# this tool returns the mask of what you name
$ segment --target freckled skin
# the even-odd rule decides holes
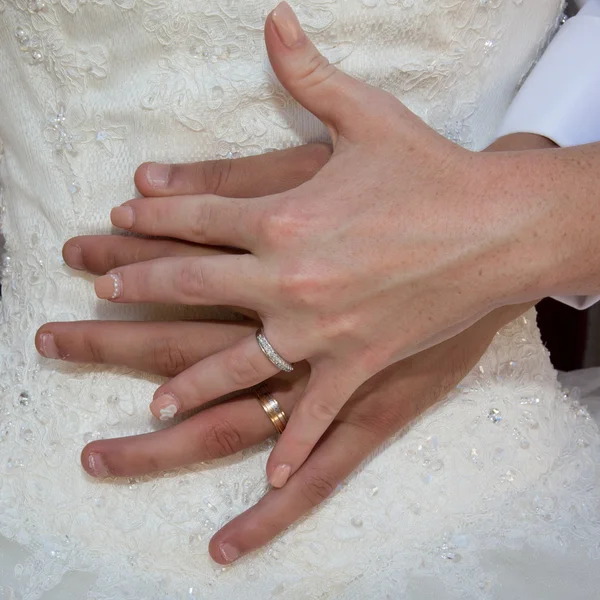
[[[211,555],[219,562],[226,562],[220,549],[225,540],[245,553],[261,546],[312,507],[297,501],[307,497],[297,492],[307,471],[336,486],[382,442],[433,404],[460,381],[481,356],[496,330],[528,307],[518,306],[498,309],[458,336],[445,343],[397,364],[365,383],[335,419],[335,430],[341,437],[324,436],[318,451],[276,496],[267,495],[268,502],[233,520],[212,539],[210,547]],[[88,322],[48,323],[37,333],[36,344],[42,355],[50,348],[57,348],[52,357],[77,362],[93,362],[121,365],[173,378],[201,359],[254,332],[257,326],[253,321],[218,323]],[[272,427],[253,397],[242,397],[236,401],[208,409],[169,428],[152,434],[91,442],[82,452],[82,466],[91,473],[90,454],[102,455],[109,474],[115,476],[135,476],[191,464],[221,453],[227,448],[232,452],[259,442],[273,433]],[[203,193],[218,169],[226,168],[227,177],[215,177],[223,187],[219,190],[224,197],[244,197],[247,188],[266,196],[289,177],[289,188],[295,187],[301,174],[307,180],[329,159],[331,150],[322,144],[303,147],[240,160],[230,164],[171,165],[172,187],[163,193],[177,195],[184,189],[192,193]],[[115,236],[83,236],[67,242],[65,249],[76,244],[80,250],[75,256],[79,268],[102,274],[121,264],[129,264],[163,256],[206,256],[215,252],[205,247],[187,243]],[[269,380],[268,386],[289,416],[305,387],[309,371],[306,363],[298,363],[291,374]],[[526,135],[504,137],[487,150],[517,149],[530,145],[544,147],[544,138]],[[368,372],[381,355],[393,353],[393,348],[376,341],[363,351],[361,368]],[[322,324],[334,334],[345,328],[350,333],[354,325],[347,314],[342,320],[327,315]],[[146,193],[151,191],[144,179],[148,165],[142,165],[135,174],[138,187]],[[328,473],[313,464],[317,456],[332,463]],[[343,453],[343,460],[334,458],[339,444],[354,451]],[[281,529],[265,527],[276,517]],[[278,177],[269,177],[272,169],[277,171]],[[357,432],[369,432],[367,437],[357,436]],[[73,254],[65,251],[67,264]],[[49,346],[47,336],[52,336],[53,346]]]
[[[121,222],[132,232],[245,250],[246,254],[193,257],[169,257],[120,266],[96,282],[98,296],[114,302],[157,302],[240,306],[257,312],[271,345],[290,363],[306,360],[311,367],[310,378],[295,413],[270,456],[266,471],[271,476],[286,464],[290,476],[297,472],[358,388],[391,365],[453,339],[499,307],[524,303],[555,293],[591,293],[600,292],[600,237],[591,216],[598,209],[600,144],[577,148],[475,153],[459,147],[433,131],[390,94],[353,79],[328,63],[305,34],[289,5],[283,2],[266,20],[265,31],[266,46],[274,72],[288,92],[327,126],[333,141],[332,157],[313,178],[296,188],[260,199],[180,196],[177,200],[128,201],[134,217]],[[277,369],[262,352],[251,335],[202,360],[159,388],[157,394],[171,394],[187,410],[223,395],[253,386],[277,374]]]
[[[289,8],[284,6],[286,35],[277,30],[277,12],[266,22],[266,45],[275,74],[296,100],[323,121],[332,134],[333,150],[329,159],[313,177],[297,187],[256,201],[212,196],[180,196],[177,202],[164,198],[131,200],[122,209],[113,211],[113,224],[137,233],[215,246],[237,247],[247,252],[236,256],[165,258],[119,267],[95,282],[99,296],[115,302],[158,302],[237,305],[258,312],[266,335],[278,354],[290,363],[307,360],[313,370],[302,407],[279,440],[266,468],[270,474],[280,464],[291,464],[295,473],[352,393],[378,371],[459,334],[499,306],[530,302],[547,295],[583,291],[600,279],[589,253],[600,242],[591,215],[597,202],[596,176],[600,145],[568,149],[521,150],[486,153],[469,152],[439,135],[389,94],[353,79],[328,64],[300,28]],[[274,374],[277,368],[250,338],[202,362],[165,384],[157,393],[171,393],[186,411],[219,396],[258,384]],[[120,282],[110,297],[110,277]]]

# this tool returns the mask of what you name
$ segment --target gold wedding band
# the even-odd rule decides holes
[[[262,384],[255,387],[254,392],[258,401],[276,429],[279,434],[283,433],[288,421],[287,416],[277,401],[270,392],[266,385]]]

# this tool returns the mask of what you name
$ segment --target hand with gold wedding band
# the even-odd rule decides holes
[[[325,499],[371,454],[391,435],[403,428],[452,389],[478,360],[499,327],[518,313],[514,308],[508,313],[491,315],[476,327],[443,344],[390,367],[360,388],[339,414],[309,458],[282,489],[272,489],[253,507],[235,518],[214,535],[209,548],[214,560],[224,565],[264,545]],[[84,448],[81,457],[82,466],[92,477],[132,477],[185,466],[230,455],[277,435],[276,412],[292,416],[309,378],[307,362],[300,362],[292,373],[278,375],[267,382],[269,396],[276,399],[277,407],[268,414],[253,388],[235,398],[208,408],[165,429],[142,435],[93,441]],[[161,323],[114,321],[46,323],[36,335],[37,349],[45,356],[81,363],[102,362],[174,378],[199,361],[254,333],[257,322],[169,322]],[[86,242],[80,238],[86,255]]]
[[[255,506],[229,523],[211,540],[210,551],[215,561],[225,564],[265,544],[323,500],[390,435],[404,427],[458,383],[483,352],[495,330],[518,314],[498,311],[453,340],[396,365],[361,387],[325,434],[321,444],[282,490],[272,490]],[[92,362],[120,365],[173,378],[184,372],[187,368],[253,334],[260,325],[255,321],[219,323],[102,322],[46,323],[37,334],[36,343],[40,353],[49,358],[85,363]],[[230,454],[263,441],[277,432],[253,393],[249,391],[232,401],[211,407],[163,431],[132,437],[94,441],[82,452],[82,464],[92,477],[130,477],[183,466]],[[163,178],[165,165],[143,164],[136,173],[136,185],[146,197],[209,193],[235,197],[257,196],[283,191],[313,176],[330,157],[330,149],[324,145],[314,144],[242,159],[167,166],[168,178]],[[83,236],[70,240],[64,247],[64,258],[71,267],[101,275],[119,266],[165,257],[203,257],[223,252],[179,241],[114,236]],[[308,380],[307,363],[299,363],[293,373],[268,380],[269,391],[286,415],[290,415]],[[547,142],[534,136],[513,136],[494,145],[499,149],[546,146]],[[161,177],[154,177],[157,168]]]
[[[256,397],[258,401],[275,428],[278,434],[282,434],[288,422],[288,417],[286,413],[270,391],[268,385],[263,383],[253,389],[252,392]]]

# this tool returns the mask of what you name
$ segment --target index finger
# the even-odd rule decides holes
[[[243,513],[223,527],[212,539],[209,546],[210,555],[218,564],[229,564],[242,556],[263,546],[312,509],[329,497],[343,480],[348,477],[383,440],[380,436],[350,423],[338,422],[332,425],[321,444],[298,471],[294,474],[283,488],[272,489],[253,507]]]

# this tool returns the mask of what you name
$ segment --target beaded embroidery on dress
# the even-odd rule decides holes
[[[96,318],[176,318],[185,311],[106,304],[95,300],[89,279],[66,268],[61,259],[61,243],[75,234],[108,232],[108,209],[134,195],[132,175],[137,165],[146,160],[177,162],[249,155],[327,137],[323,126],[290,100],[269,69],[262,38],[263,21],[276,0],[0,0],[0,190],[8,252],[4,260],[0,334],[0,599],[189,600],[204,598],[313,598],[426,600],[435,597],[470,599],[558,598],[589,599],[600,586],[600,434],[585,410],[560,389],[531,313],[503,329],[477,367],[447,400],[423,416],[368,461],[325,505],[263,550],[225,570],[213,564],[207,554],[207,540],[218,527],[255,502],[267,489],[264,474],[268,445],[232,457],[155,477],[109,482],[92,481],[79,467],[80,448],[91,439],[137,433],[155,428],[146,406],[158,381],[122,370],[61,364],[40,359],[33,346],[34,332],[45,321]],[[441,133],[467,147],[480,150],[491,138],[517,87],[556,28],[562,8],[560,0],[305,0],[292,3],[307,31],[331,61],[353,75],[392,92]]]

